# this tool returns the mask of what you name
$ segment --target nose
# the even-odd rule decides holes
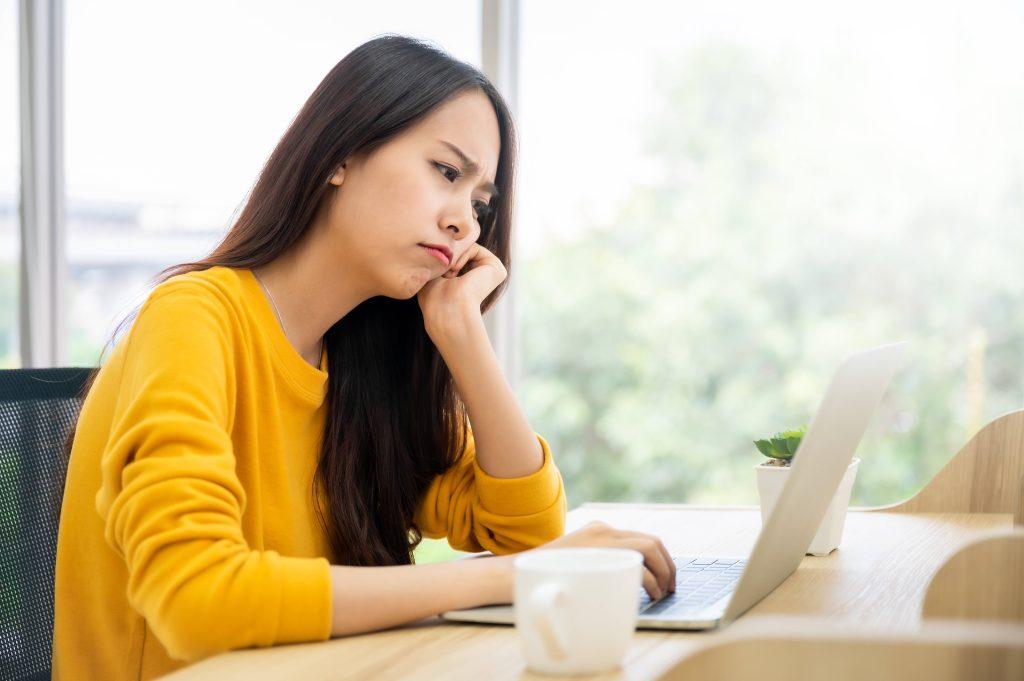
[[[471,206],[453,215],[449,215],[445,221],[447,222],[446,229],[451,231],[455,240],[461,240],[471,236],[471,241],[475,241],[479,236],[481,230],[476,220],[473,215]]]

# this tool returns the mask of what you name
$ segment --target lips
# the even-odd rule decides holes
[[[429,253],[440,260],[446,266],[450,265],[452,257],[452,252],[448,247],[440,245],[428,244],[418,244]]]

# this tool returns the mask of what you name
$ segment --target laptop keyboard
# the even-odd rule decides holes
[[[676,592],[653,603],[644,589],[640,589],[639,611],[641,615],[674,615],[697,611],[715,602],[733,590],[746,564],[746,560],[682,557],[672,557],[677,569]]]

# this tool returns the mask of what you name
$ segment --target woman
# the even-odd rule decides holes
[[[653,537],[596,524],[564,537],[565,493],[546,441],[534,433],[502,376],[480,316],[502,292],[508,268],[515,145],[510,114],[497,91],[478,70],[416,40],[391,36],[364,43],[336,65],[310,97],[268,160],[242,212],[222,243],[207,258],[168,269],[94,379],[80,416],[71,454],[58,543],[54,656],[55,675],[68,678],[150,678],[226,649],[302,641],[384,628],[452,609],[512,600],[512,553],[540,546],[621,546],[642,550],[646,562],[645,587],[655,598],[674,585],[674,568],[663,545]],[[498,558],[412,566],[412,552],[421,537],[445,537],[457,550],[494,552]]]

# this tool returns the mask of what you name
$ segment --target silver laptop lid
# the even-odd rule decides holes
[[[808,429],[800,444],[790,472],[773,511],[760,534],[722,619],[723,623],[730,622],[761,600],[790,575],[800,563],[816,532],[875,410],[896,370],[901,364],[907,341],[874,348],[849,355],[840,364]]]

